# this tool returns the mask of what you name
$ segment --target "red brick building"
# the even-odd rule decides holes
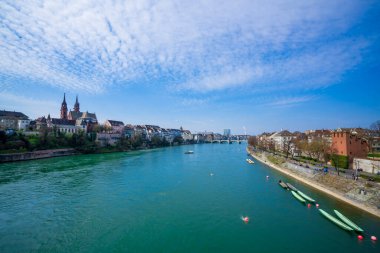
[[[338,129],[332,133],[332,144],[336,154],[344,156],[348,156],[350,163],[353,158],[366,158],[369,150],[368,142],[365,138],[359,137],[355,130],[350,130]]]

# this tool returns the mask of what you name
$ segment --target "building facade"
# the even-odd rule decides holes
[[[24,114],[20,112],[0,110],[0,129],[7,130],[5,129],[21,130],[25,130],[29,127],[30,121],[28,117]]]
[[[354,130],[346,130],[338,129],[332,133],[332,145],[333,149],[336,154],[349,157],[350,161],[354,158],[366,158],[369,150],[368,143],[366,139],[358,136],[357,132]]]

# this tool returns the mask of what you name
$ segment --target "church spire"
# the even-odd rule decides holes
[[[79,112],[80,110],[80,106],[78,100],[78,94],[76,97],[76,101],[74,105],[74,110],[75,112]]]
[[[60,109],[61,115],[60,113],[61,119],[67,119],[67,104],[65,98],[65,94],[64,92],[64,97],[63,101],[61,105],[61,111]]]

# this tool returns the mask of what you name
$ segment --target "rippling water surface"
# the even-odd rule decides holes
[[[287,178],[257,162],[253,166],[246,163],[245,144],[205,144],[192,146],[185,146],[137,152],[97,155],[87,155],[5,164],[0,165],[0,252],[380,252],[380,245],[369,240],[369,235],[373,234],[380,238],[380,220]],[[331,213],[337,208],[354,220],[366,230],[365,241],[358,241],[355,234],[344,231],[321,216],[314,206],[309,209],[300,203],[288,192],[279,187],[277,182],[280,178],[290,182],[319,201],[322,208]],[[242,214],[251,217],[247,225],[241,219]],[[188,149],[195,150],[193,155],[183,154]]]

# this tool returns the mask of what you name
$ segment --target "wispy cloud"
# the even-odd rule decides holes
[[[266,104],[265,105],[265,106],[282,107],[292,107],[302,103],[308,102],[316,99],[316,96],[293,96],[291,97],[282,97],[274,99],[270,102]]]
[[[14,1],[3,0],[0,12],[1,25],[0,34],[0,79],[23,77],[60,88],[97,93],[102,92],[115,83],[132,83],[138,80],[170,79],[169,86],[175,85],[177,91],[190,90],[196,92],[210,92],[245,86],[306,88],[329,86],[360,62],[362,51],[368,43],[366,39],[352,40],[345,35],[368,5],[361,1],[281,1],[251,1],[247,0],[233,1],[151,1],[147,0],[102,2],[98,1]]]

